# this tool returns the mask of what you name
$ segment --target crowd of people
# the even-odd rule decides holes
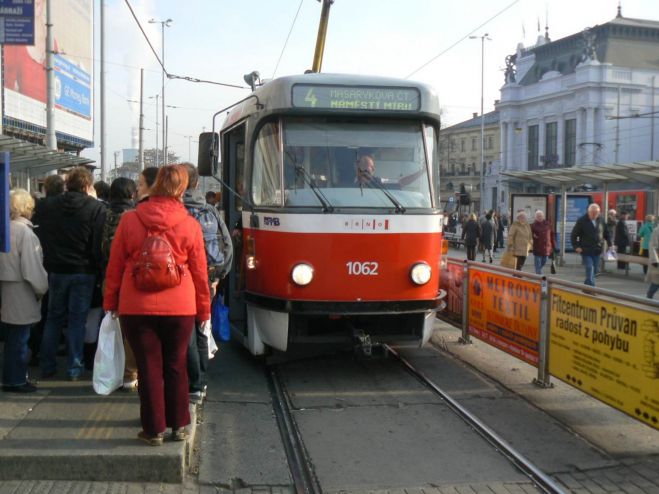
[[[534,272],[540,276],[549,260],[555,271],[554,257],[558,250],[556,242],[556,234],[544,211],[537,210],[530,224],[526,212],[522,210],[516,212],[514,221],[508,226],[508,217],[490,210],[485,212],[479,218],[474,212],[459,219],[456,213],[449,214],[446,227],[449,232],[456,233],[458,225],[461,225],[461,238],[466,250],[468,260],[475,261],[479,252],[482,256],[482,262],[494,262],[492,253],[505,248],[514,258],[514,269],[522,270],[529,254],[533,254]],[[606,254],[616,258],[620,254],[631,253],[633,241],[629,228],[629,214],[623,211],[619,216],[614,209],[609,210],[606,221],[601,217],[599,204],[592,203],[585,214],[577,220],[570,234],[570,239],[575,252],[580,255],[585,269],[584,285],[595,286],[595,279],[598,275],[602,256]],[[652,298],[659,289],[659,226],[654,215],[647,215],[637,234],[639,245],[638,255],[649,259],[643,266],[643,271],[649,284],[646,298]],[[621,259],[617,261],[617,269],[627,269],[627,262]]]
[[[151,446],[162,445],[169,427],[172,441],[186,440],[190,402],[198,403],[205,397],[209,348],[211,303],[221,303],[220,285],[231,266],[233,242],[212,197],[207,202],[198,189],[199,175],[192,164],[145,168],[137,181],[119,177],[110,184],[93,181],[93,174],[85,167],[75,168],[64,177],[52,174],[44,182],[45,197],[37,199],[25,190],[15,189],[10,192],[11,247],[8,253],[0,253],[0,294],[2,302],[1,320],[5,344],[2,391],[27,394],[38,389],[28,378],[28,365],[40,366],[42,379],[58,379],[58,354],[63,340],[66,348],[66,377],[76,382],[92,369],[99,328],[104,314],[119,319],[126,356],[123,389],[139,392],[142,428],[137,437]]]

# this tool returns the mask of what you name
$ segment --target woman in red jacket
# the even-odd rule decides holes
[[[533,239],[533,247],[532,251],[534,255],[535,273],[541,275],[544,266],[551,255],[552,257],[555,247],[555,235],[548,220],[546,220],[543,211],[539,210],[535,212],[535,221],[531,224],[531,228]]]
[[[166,427],[172,427],[172,439],[181,441],[187,438],[186,426],[190,423],[186,358],[188,345],[195,320],[207,325],[210,318],[210,301],[204,244],[200,225],[187,211],[180,200],[188,184],[187,170],[182,165],[170,165],[161,168],[150,192],[150,200],[139,204],[135,210],[125,212],[121,219],[113,240],[106,275],[106,285],[104,297],[104,309],[119,315],[121,326],[135,355],[140,378],[139,389],[142,430],[137,437],[151,445],[162,445]],[[180,284],[157,291],[142,291],[137,287],[134,268],[143,250],[143,243],[147,235],[147,228],[160,234],[169,242],[176,265],[180,267]]]

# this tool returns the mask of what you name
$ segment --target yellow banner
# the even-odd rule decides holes
[[[549,368],[552,375],[604,402],[659,430],[659,315],[654,311],[629,307],[621,304],[597,299],[593,297],[553,288],[550,295],[550,341]]]

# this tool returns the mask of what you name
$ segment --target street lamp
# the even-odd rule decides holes
[[[481,116],[481,128],[480,135],[481,139],[480,152],[480,178],[479,182],[480,192],[480,209],[483,210],[484,206],[484,40],[492,40],[486,32],[483,36],[469,36],[470,39],[481,39],[481,110],[480,108]]]
[[[165,34],[164,36],[165,27],[169,27],[173,21],[170,17],[162,22],[162,20],[150,19],[148,22],[152,24],[161,24],[162,42],[162,86],[161,90],[162,96],[162,121],[165,122],[165,107],[166,109],[165,100]],[[163,125],[163,133],[162,137],[163,149],[163,165],[167,165],[167,146],[165,125]]]

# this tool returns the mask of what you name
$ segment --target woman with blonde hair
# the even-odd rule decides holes
[[[533,242],[533,237],[531,229],[528,223],[525,211],[521,210],[516,214],[516,219],[509,228],[507,250],[513,252],[517,261],[515,269],[521,271],[523,267],[529,252],[532,250]]]
[[[47,274],[43,266],[43,258],[40,242],[33,231],[33,226],[30,220],[35,206],[34,198],[25,190],[15,189],[10,192],[10,233],[11,245],[9,253],[0,253],[0,296],[2,300],[1,323],[4,334],[4,361],[2,379],[2,389],[6,392],[28,393],[36,391],[36,386],[27,380],[28,344],[31,326],[41,319],[41,299],[48,289],[48,281]]]
[[[186,210],[181,199],[188,185],[188,171],[183,165],[169,165],[160,168],[155,181],[149,192],[149,200],[139,203],[135,209],[123,213],[111,245],[104,296],[104,309],[119,316],[121,327],[134,353],[138,368],[142,431],[138,435],[139,439],[153,446],[163,445],[165,429],[172,428],[171,440],[182,441],[187,438],[186,426],[190,423],[187,366],[187,350],[196,319],[202,326],[210,324],[210,298],[203,233],[199,224]],[[147,236],[162,244],[166,242],[174,263],[173,268],[181,275],[168,278],[166,285],[142,285],[141,268],[150,264]]]

